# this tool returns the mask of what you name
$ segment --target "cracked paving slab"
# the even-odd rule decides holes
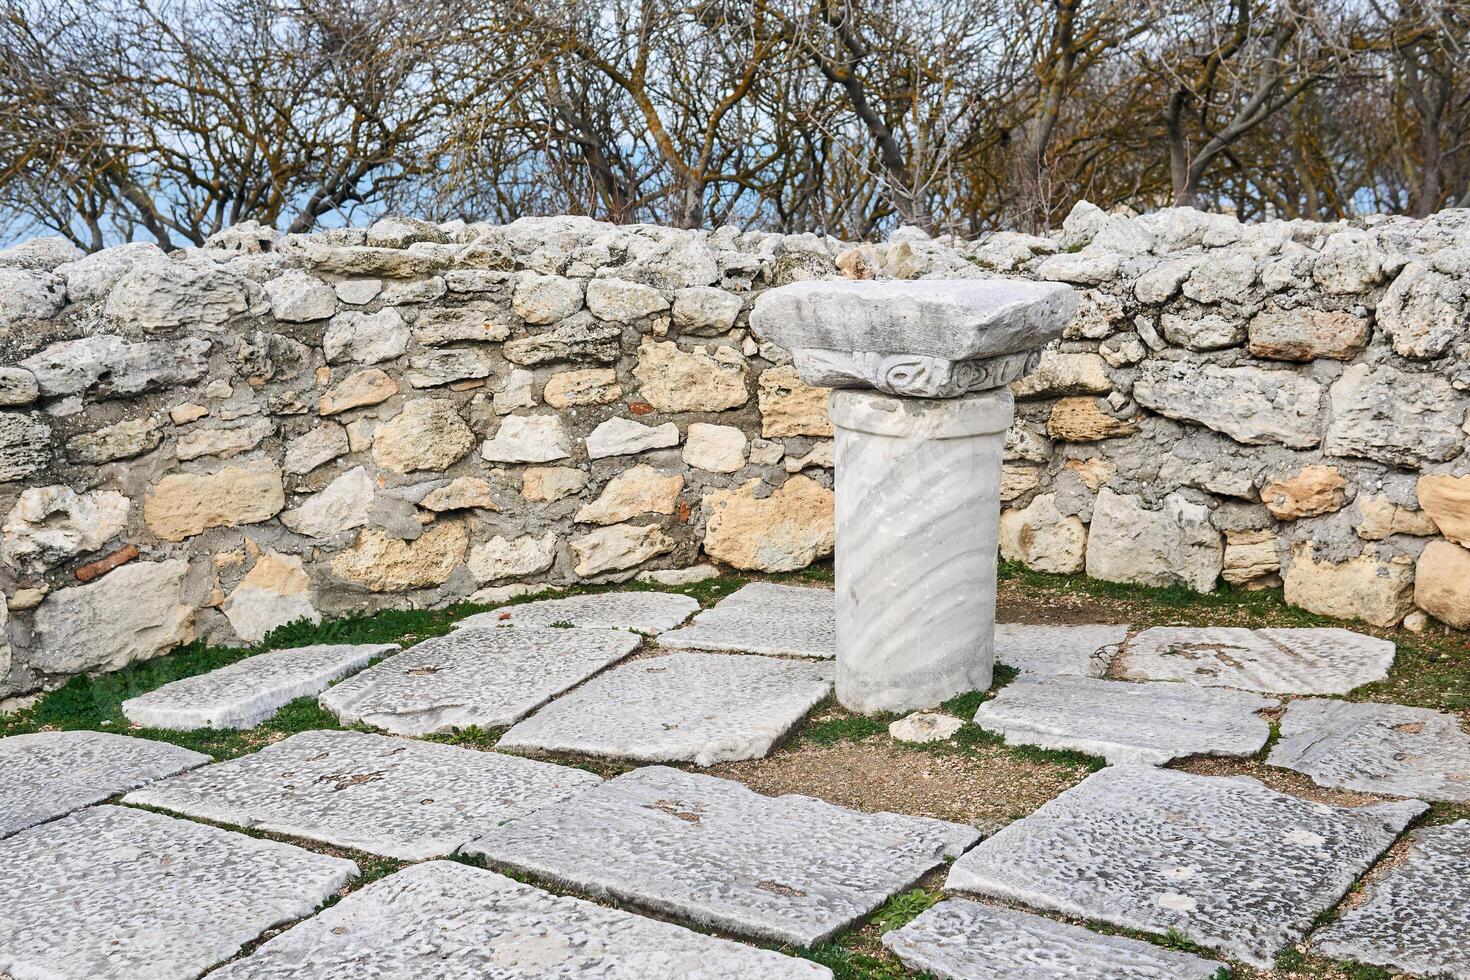
[[[665,634],[658,639],[661,647],[726,652],[737,652],[823,659],[835,658],[835,596],[831,590],[769,583],[750,583],[708,609],[698,614],[689,626]]]
[[[1161,935],[1173,929],[1206,947],[1217,948],[1252,965],[1267,969],[1278,951],[1305,936],[1319,913],[1331,908],[1428,805],[1412,800],[1355,808],[1334,807],[1278,793],[1249,777],[1210,777],[1140,766],[1113,766],[1095,773],[1019,822],[1011,824],[956,861],[948,874],[946,888],[1020,902],[1038,908]]]
[[[635,651],[643,642],[637,634],[622,630],[598,629],[525,628],[517,629],[465,629],[418,644],[321,693],[319,704],[346,724],[361,723],[400,735],[420,735],[471,727],[492,728],[512,725],[546,702]]]
[[[156,780],[213,762],[210,756],[159,741],[99,732],[72,731],[35,733],[0,738],[0,839]]]
[[[291,980],[302,977],[330,977],[336,980],[420,980],[427,977],[472,980],[483,978],[554,980],[561,978],[687,978],[691,980],[823,980],[832,976],[830,970],[812,962],[702,934],[678,926],[570,897],[559,897],[494,873],[451,862],[431,862],[410,867],[369,885],[330,908],[263,944],[257,951],[211,975],[212,980]]]
[[[496,746],[501,750],[567,752],[648,762],[688,761],[706,767],[718,762],[761,758],[833,689],[832,664],[798,662],[767,657],[720,654],[680,653],[621,664],[551,703],[507,732]]]
[[[855,812],[806,796],[764,797],[733,781],[656,766],[633,770],[570,800],[488,830],[483,838],[465,847],[464,853],[483,856],[494,866],[544,877],[595,897],[622,900],[695,924],[757,939],[811,946],[866,918],[894,894],[911,887],[924,874],[971,845],[981,836],[974,828],[929,818]]]
[[[541,600],[505,606],[467,617],[456,624],[456,628],[515,627],[546,627],[563,623],[580,628],[624,629],[650,635],[657,635],[680,625],[700,608],[698,601],[686,595],[653,591],[613,592]]]
[[[1036,680],[1060,674],[1066,675],[1102,677],[1119,645],[1127,638],[1130,627],[1126,625],[1082,625],[1068,626],[1021,624],[995,624],[995,661],[1015,668],[1021,680]]]
[[[298,698],[319,694],[335,681],[364,669],[375,659],[400,651],[398,644],[341,645],[325,644],[271,651],[247,658],[207,673],[175,681],[122,703],[122,712],[134,725],[182,731],[204,728],[250,728],[272,717],[278,710]]]
[[[1393,642],[1339,628],[1273,628],[1256,630],[1230,627],[1155,627],[1143,631],[1128,641],[1113,665],[1118,677],[1130,680],[1179,681],[1204,686],[1228,687],[1268,693],[1305,694],[1346,694],[1357,687],[1386,678],[1395,658]]]
[[[579,769],[434,743],[352,731],[312,731],[298,734],[249,755],[157,783],[128,795],[124,802],[161,808],[192,817],[304,838],[407,861],[446,856],[496,823],[563,801],[602,782],[600,777]]]
[[[359,872],[354,862],[316,854],[293,846],[140,810],[107,805],[88,809],[0,841],[0,973],[20,978],[83,977],[164,980],[192,978],[231,956],[268,929],[307,916]]]

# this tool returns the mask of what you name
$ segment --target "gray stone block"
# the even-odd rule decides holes
[[[366,668],[372,660],[400,650],[397,644],[319,645],[272,651],[247,658],[214,671],[168,683],[148,693],[122,702],[122,711],[129,721],[138,726],[178,730],[205,728],[250,728],[264,721],[294,699],[320,693],[334,681]]]
[[[1095,980],[1211,980],[1225,964],[1186,953],[1167,950],[1139,940],[1095,933],[1083,928],[1017,910],[985,905],[964,899],[949,899],[926,911],[908,925],[885,934],[882,941],[910,969],[948,980]]]
[[[650,762],[688,761],[704,767],[723,761],[761,758],[820,701],[832,692],[832,665],[723,654],[681,653],[626,663],[595,678],[511,728],[496,746],[500,749],[569,752]]]
[[[1105,758],[1109,763],[1157,765],[1190,755],[1251,756],[1265,746],[1270,734],[1269,723],[1257,713],[1280,705],[1277,700],[1243,692],[1165,683],[1139,683],[1060,675],[1035,683],[1015,683],[1001,690],[995,698],[981,706],[973,720],[983,728],[1003,734],[1007,744],[1080,751]]]
[[[760,939],[808,946],[864,919],[892,895],[912,886],[921,876],[974,843],[980,835],[974,828],[926,818],[855,812],[804,796],[764,797],[732,781],[660,767],[646,767],[620,776],[567,802],[487,830],[485,836],[462,850],[485,856],[493,865],[546,877],[599,898],[623,900],[706,927]]]
[[[1309,943],[1314,953],[1384,967],[1396,973],[1453,977],[1457,980],[1470,980],[1470,852],[1470,821],[1462,820],[1452,824],[1417,830],[1405,859],[1367,887],[1367,899],[1315,933]]]
[[[314,731],[301,733],[246,756],[154,784],[126,796],[126,803],[156,807],[197,818],[305,838],[408,861],[448,855],[491,825],[564,800],[601,783],[600,777],[582,770],[458,747],[359,732]]]
[[[582,628],[624,629],[651,635],[675,628],[699,609],[698,601],[686,595],[658,592],[613,592],[542,600],[507,606],[470,616],[456,624],[457,628],[509,627],[548,627],[561,622]]]
[[[1272,693],[1319,694],[1344,694],[1362,685],[1386,678],[1395,657],[1394,643],[1339,628],[1276,628],[1256,630],[1226,627],[1155,627],[1139,633],[1126,644],[1114,665],[1121,677],[1134,680],[1171,680],[1206,686],[1230,687]]]
[[[1470,737],[1456,716],[1408,706],[1312,699],[1293,701],[1281,721],[1281,737],[1272,750],[1267,763],[1305,773],[1319,785],[1385,795],[1413,797],[1433,801],[1470,802]]]
[[[353,862],[311,853],[299,848],[144,811],[101,805],[19,834],[0,844],[0,974],[23,978],[81,977],[164,980],[190,980],[230,956],[268,929],[307,916],[359,871]]]
[[[836,651],[835,632],[835,597],[831,590],[769,583],[753,583],[743,587],[711,608],[697,615],[689,626],[665,634],[658,639],[661,647],[833,659]]]
[[[136,787],[212,762],[209,756],[159,741],[88,731],[30,733],[0,739],[0,839]]]
[[[642,642],[638,635],[621,630],[524,628],[520,629],[465,629],[421,643],[323,692],[318,702],[345,723],[362,723],[398,734],[418,735],[469,727],[494,728],[513,724],[554,697],[636,650]]]
[[[741,980],[756,977],[774,980],[820,980],[833,976],[828,969],[811,962],[701,934],[674,925],[569,897],[558,897],[494,873],[449,862],[431,862],[404,869],[353,894],[331,908],[262,945],[256,952],[210,975],[218,980],[295,980],[302,977],[330,977],[336,980],[421,980],[432,977],[556,980],[560,978],[700,978],[704,980]]]
[[[1130,628],[1126,625],[1088,625],[1064,626],[1021,624],[997,624],[995,628],[995,660],[1018,670],[1022,679],[1037,679],[1059,674],[1100,677],[1105,673],[1111,658],[1116,652],[1113,648],[1125,640]]]
[[[1348,809],[1315,803],[1278,793],[1247,777],[1219,778],[1139,766],[1115,766],[1100,771],[961,857],[950,870],[946,888],[1012,900],[1073,916],[1160,935],[1173,929],[1194,941],[1266,969],[1278,951],[1305,936],[1317,915],[1333,906],[1427,805],[1416,800]]]

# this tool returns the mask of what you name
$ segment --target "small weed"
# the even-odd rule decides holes
[[[1294,948],[1288,948],[1279,952],[1275,958],[1275,969],[1284,972],[1296,972],[1304,969],[1307,964],[1307,957],[1300,951]]]
[[[1175,928],[1170,928],[1164,934],[1158,945],[1169,949],[1201,956],[1209,956],[1208,951],[1186,935]]]
[[[880,933],[886,933],[906,925],[939,902],[942,898],[942,894],[917,888],[890,899],[874,916],[872,921],[877,927]]]

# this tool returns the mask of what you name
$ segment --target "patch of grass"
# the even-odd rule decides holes
[[[810,949],[798,950],[797,955],[827,967],[837,980],[906,980],[911,976],[895,958],[877,956],[849,948],[837,943],[828,943]],[[923,973],[920,977],[930,976]]]
[[[1106,767],[1106,760],[1080,751],[1045,749],[1027,745],[1007,745],[1003,735],[988,731],[973,723],[966,723],[949,742],[932,743],[920,747],[941,751],[946,749],[968,752],[982,746],[1001,749],[1022,761],[1039,764],[1054,765],[1094,772]]]
[[[886,716],[843,715],[822,720],[811,724],[800,733],[800,743],[824,746],[829,746],[847,742],[858,742],[872,736],[886,733],[889,722]]]
[[[916,888],[904,893],[893,897],[874,915],[871,921],[878,929],[881,934],[903,927],[943,899],[943,893]]]

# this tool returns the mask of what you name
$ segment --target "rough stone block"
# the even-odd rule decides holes
[[[565,623],[577,628],[620,629],[651,635],[656,635],[676,627],[699,609],[698,601],[686,595],[658,592],[614,592],[543,600],[507,606],[470,616],[455,624],[456,628],[519,627],[541,628]]]
[[[997,624],[995,628],[995,658],[997,662],[1016,668],[1023,679],[1034,680],[1060,674],[1099,677],[1103,675],[1116,651],[1115,647],[1126,639],[1129,629],[1128,625],[1095,625],[1061,626],[1025,624]]]
[[[696,616],[690,625],[662,635],[660,647],[822,658],[833,658],[835,654],[835,596],[831,590],[769,583],[750,583]]]
[[[1386,678],[1395,656],[1395,645],[1389,641],[1338,628],[1276,628],[1256,630],[1226,627],[1156,627],[1141,632],[1127,643],[1115,665],[1123,678],[1132,680],[1181,681],[1197,685],[1228,687],[1271,693],[1319,694],[1345,694],[1359,686]]]

